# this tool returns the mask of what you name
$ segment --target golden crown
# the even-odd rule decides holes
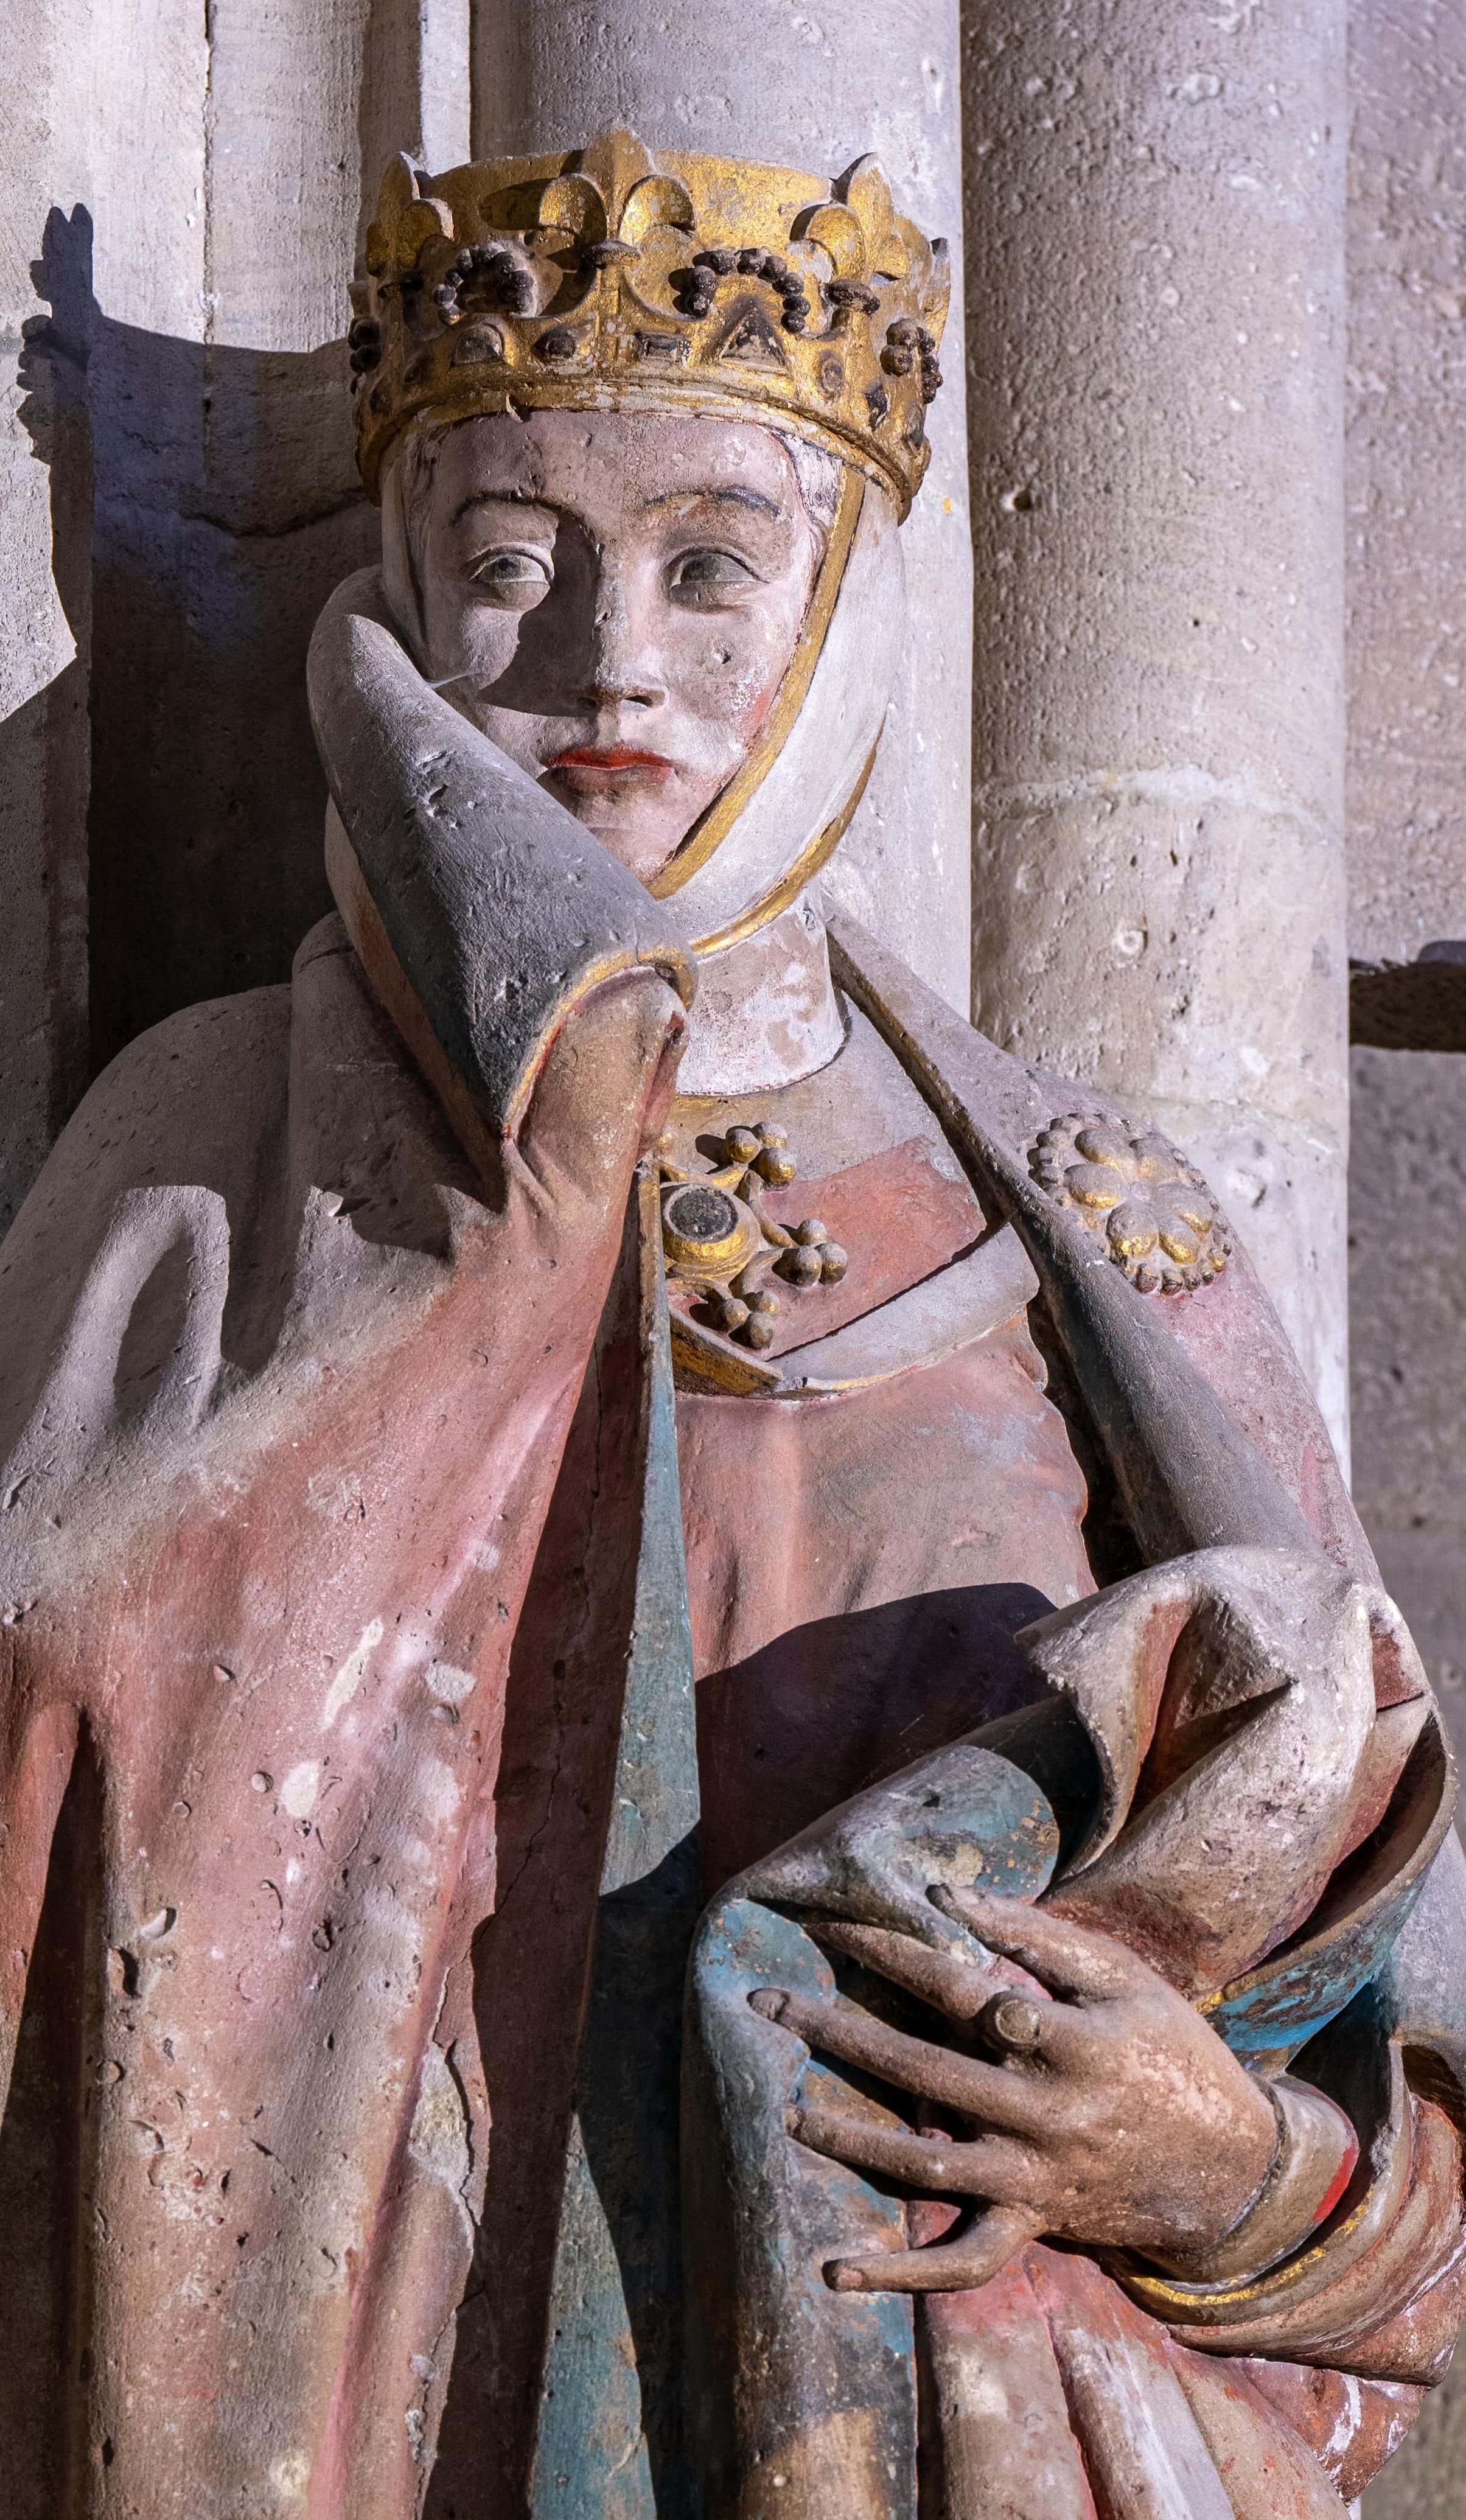
[[[936,355],[951,290],[946,247],[896,213],[882,170],[867,157],[835,182],[737,159],[665,152],[655,158],[628,132],[614,128],[581,152],[461,167],[429,179],[401,157],[385,171],[350,337],[361,472],[375,498],[393,439],[422,411],[446,421],[513,407],[683,410],[777,423],[816,441],[893,487],[904,516],[929,463],[924,413],[941,381]]]

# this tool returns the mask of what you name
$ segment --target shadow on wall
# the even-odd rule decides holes
[[[1392,1049],[1357,1043],[1352,1054],[1350,1269],[1354,1415],[1357,1437],[1355,1499],[1384,1579],[1405,1615],[1446,1717],[1458,1759],[1466,1757],[1466,1505],[1460,1472],[1463,1397],[1466,1393],[1466,1294],[1459,1258],[1466,1245],[1466,1059],[1459,1051]],[[1438,968],[1463,972],[1445,957]]]
[[[138,1032],[186,1003],[286,978],[296,943],[329,903],[321,858],[325,789],[308,722],[303,663],[314,620],[334,584],[378,556],[378,519],[354,472],[345,341],[299,353],[263,351],[164,337],[108,319],[93,294],[91,216],[52,210],[32,281],[52,312],[26,324],[22,417],[50,474],[58,553],[89,487],[91,598],[90,1021],[93,1073]],[[56,411],[81,402],[90,428],[59,428]]]

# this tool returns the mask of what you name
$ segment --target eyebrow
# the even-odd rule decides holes
[[[670,504],[674,501],[727,503],[738,505],[777,520],[782,512],[777,502],[761,493],[741,485],[710,484],[685,488],[674,488],[656,495],[645,503],[649,508]]]
[[[454,525],[472,509],[483,504],[515,504],[549,509],[553,503],[522,490],[510,487],[499,489],[470,491],[461,502],[454,512],[449,523]]]
[[[657,508],[680,501],[689,505],[701,502],[733,504],[777,520],[782,512],[777,502],[746,486],[732,484],[707,484],[685,488],[672,488],[645,501],[646,508]],[[480,505],[516,504],[555,512],[555,502],[519,488],[470,490],[455,510],[449,523],[454,526],[470,511]]]

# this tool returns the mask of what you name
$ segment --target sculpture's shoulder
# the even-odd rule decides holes
[[[243,1239],[278,1151],[288,1094],[291,990],[288,983],[194,1005],[169,1016],[128,1045],[97,1078],[58,1139],[0,1247],[0,1459],[28,1413],[74,1318],[79,1297],[130,1194],[151,1193],[155,1208],[211,1192]],[[167,1240],[166,1221],[158,1215],[151,1238]]]
[[[11,1301],[34,1255],[86,1242],[88,1218],[105,1220],[125,1192],[182,1186],[216,1192],[238,1212],[278,1153],[289,1111],[292,1049],[303,1010],[307,1033],[341,1035],[366,1018],[381,1031],[340,918],[333,913],[316,923],[297,950],[291,980],[191,1004],[137,1036],[101,1071],[65,1126],[0,1246],[0,1315]]]
[[[195,1004],[163,1019],[128,1044],[95,1080],[59,1138],[0,1247],[0,1300],[36,1242],[75,1238],[87,1213],[111,1203],[123,1190],[183,1182],[228,1191],[282,1109],[289,1065],[291,988],[287,983]]]
[[[1321,1414],[1269,1296],[1201,1171],[1137,1110],[1121,1110],[1096,1091],[1048,1074],[989,1041],[853,921],[840,915],[830,921],[832,964],[840,984],[877,1024],[946,1119],[1021,1208],[1047,1202],[1067,1220],[1050,1252],[1050,1262],[1071,1273],[1100,1263],[1125,1275],[1135,1293],[1135,1318],[1125,1336],[1149,1381],[1160,1355],[1174,1342],[1210,1382],[1331,1553],[1367,1576],[1377,1574]]]

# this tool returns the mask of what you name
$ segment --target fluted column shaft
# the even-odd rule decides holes
[[[1346,968],[1343,837],[1344,9],[1341,0],[1232,0],[1181,11],[1139,0],[984,0],[964,13],[969,343],[976,572],[974,991],[980,1024],[1000,1042],[1146,1107],[1205,1165],[1266,1277],[1335,1427],[1345,1426]]]

